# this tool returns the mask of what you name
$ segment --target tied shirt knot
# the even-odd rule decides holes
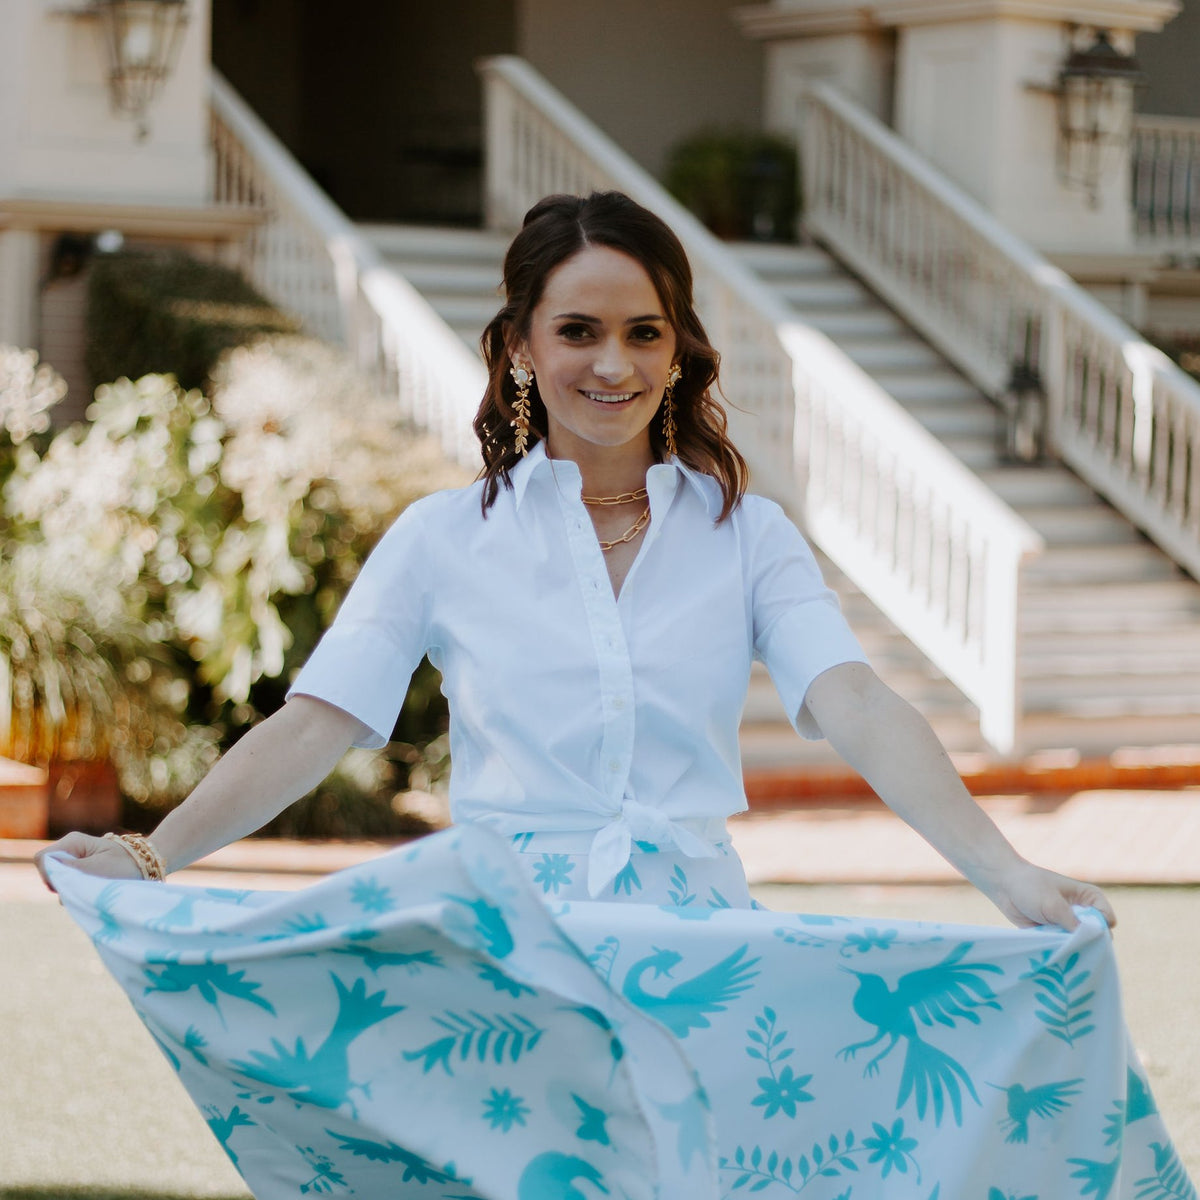
[[[658,809],[639,802],[627,794],[622,800],[620,811],[596,834],[590,849],[588,867],[588,893],[594,900],[612,882],[629,861],[635,841],[652,843],[657,846],[674,845],[684,855],[694,858],[710,858],[718,856],[716,847]]]

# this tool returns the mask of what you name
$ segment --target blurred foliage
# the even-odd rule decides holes
[[[63,389],[30,353],[0,349],[0,550],[0,751],[28,761],[111,756],[124,793],[136,803],[156,809],[184,797],[223,748],[281,703],[289,680],[311,651],[376,539],[406,504],[432,490],[465,482],[461,471],[446,463],[435,443],[408,430],[340,354],[311,339],[281,335],[230,351],[214,369],[211,398],[158,374],[99,387],[86,425],[67,428],[48,441],[44,416]],[[445,777],[445,708],[431,667],[419,671],[396,733],[401,740],[385,755],[350,755],[321,790],[279,820],[276,832],[327,836],[408,832],[418,823],[395,793],[415,790],[418,809]]]
[[[297,331],[295,322],[268,303],[239,273],[214,263],[199,261],[179,252],[122,251],[95,257],[89,272],[86,362],[91,379],[98,384],[125,377],[133,379],[153,373],[172,373],[184,389],[206,387],[210,374],[223,353],[266,334]]]
[[[1200,334],[1185,335],[1177,334],[1173,336],[1156,337],[1152,335],[1146,335],[1150,340],[1171,357],[1173,361],[1200,382]]]
[[[716,235],[728,239],[775,241],[795,241],[799,211],[798,166],[795,144],[783,136],[745,130],[708,128],[681,140],[668,153],[665,174],[665,187]]]

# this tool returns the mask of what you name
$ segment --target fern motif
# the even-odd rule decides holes
[[[545,1031],[517,1013],[507,1015],[496,1013],[490,1018],[471,1009],[465,1016],[448,1010],[443,1017],[433,1017],[435,1024],[448,1031],[446,1036],[434,1040],[418,1050],[402,1052],[407,1061],[423,1061],[423,1073],[427,1073],[437,1064],[449,1075],[453,1075],[450,1056],[457,1050],[459,1061],[466,1061],[473,1053],[480,1063],[487,1061],[490,1052],[491,1060],[497,1064],[502,1063],[506,1055],[513,1064],[536,1047]]]
[[[1135,1194],[1135,1200],[1196,1200],[1197,1194],[1172,1144],[1151,1143],[1154,1159],[1154,1174],[1135,1181],[1135,1186],[1139,1189]]]
[[[607,935],[594,949],[588,957],[588,961],[599,975],[608,983],[611,979],[620,945],[619,939],[612,935]]]
[[[692,903],[696,900],[696,895],[689,892],[687,876],[681,866],[676,865],[671,875],[668,893],[673,904],[679,907],[683,907]]]
[[[1094,990],[1078,994],[1092,973],[1087,970],[1074,972],[1080,955],[1073,953],[1061,965],[1050,961],[1051,952],[1047,949],[1038,957],[1030,958],[1030,969],[1021,978],[1034,980],[1037,990],[1035,998],[1040,1010],[1035,1015],[1047,1028],[1049,1033],[1073,1048],[1075,1043],[1094,1030],[1094,1024],[1081,1024],[1092,1015],[1091,1010],[1085,1007],[1094,995]]]
[[[829,1137],[826,1150],[819,1142],[813,1145],[811,1156],[801,1155],[795,1160],[790,1156],[780,1157],[777,1151],[772,1150],[764,1156],[763,1148],[755,1145],[748,1154],[744,1147],[738,1145],[732,1160],[721,1156],[719,1162],[720,1170],[738,1173],[731,1186],[731,1192],[747,1187],[749,1192],[762,1191],[774,1184],[797,1196],[817,1179],[835,1177],[845,1172],[858,1172],[858,1165],[851,1156],[865,1152],[866,1146],[856,1146],[853,1131],[848,1131],[841,1142],[835,1134]]]

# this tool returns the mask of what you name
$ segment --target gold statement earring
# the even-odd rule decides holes
[[[516,432],[514,448],[523,458],[527,453],[529,430],[529,392],[533,377],[532,369],[515,364],[509,368],[516,387],[517,396],[514,406],[515,418],[509,423]]]
[[[671,366],[664,390],[663,401],[663,433],[666,452],[671,456],[677,456],[676,436],[677,430],[673,391],[682,374],[680,366],[676,363]]]

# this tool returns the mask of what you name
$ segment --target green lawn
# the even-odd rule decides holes
[[[247,1197],[246,1191],[123,996],[105,972],[87,940],[54,903],[17,901],[0,904],[0,1087],[0,1196],[6,1200],[187,1200]],[[1179,1151],[1196,1178],[1200,1172],[1200,890],[1112,888],[1122,923],[1115,942],[1123,973],[1128,1020]],[[981,896],[964,887],[937,888],[763,887],[756,894],[771,907],[889,917],[1003,923]]]

